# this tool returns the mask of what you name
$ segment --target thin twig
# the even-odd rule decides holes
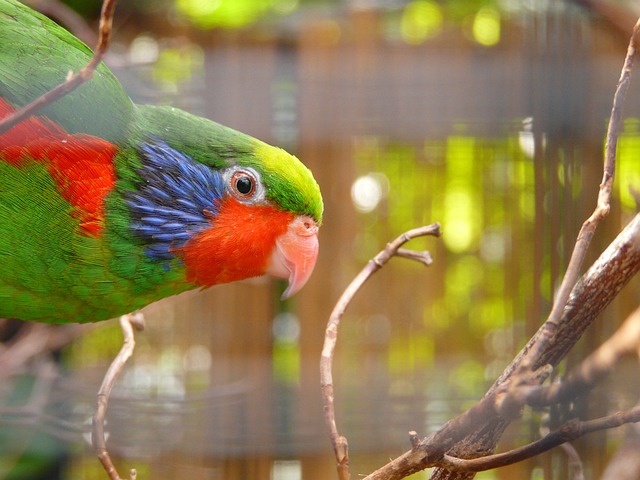
[[[104,0],[101,12],[98,43],[93,56],[85,67],[76,73],[69,72],[66,81],[55,87],[28,104],[20,108],[0,121],[0,135],[46,106],[65,96],[92,78],[96,69],[104,57],[109,47],[114,13],[117,0]]]
[[[623,105],[629,88],[632,67],[640,41],[640,18],[634,27],[623,66],[614,96],[606,138],[603,177],[600,185],[596,208],[589,218],[583,224],[579,233],[565,274],[560,287],[556,295],[552,310],[543,327],[543,333],[533,355],[522,364],[522,373],[526,375],[526,371],[534,367],[534,360],[546,347],[556,331],[558,322],[565,308],[571,292],[579,276],[591,240],[600,222],[608,215],[610,208],[610,201],[615,173],[617,142],[619,136]]]
[[[517,391],[510,380],[525,355],[538,338],[536,334],[494,384],[484,398],[463,413],[450,420],[437,431],[419,442],[418,446],[397,457],[367,476],[365,480],[398,480],[429,467],[436,466],[446,452],[466,439],[481,442],[473,436],[481,432],[484,440],[490,425],[500,424],[503,431],[509,421],[519,418],[522,404],[518,397],[509,393]],[[554,366],[562,359],[580,337],[583,332],[640,269],[640,213],[622,231],[585,274],[572,293],[568,306],[564,311],[554,348],[543,353],[542,362]],[[509,397],[517,400],[506,406]],[[489,448],[483,443],[482,448]]]
[[[577,451],[574,446],[570,443],[567,442],[560,445],[559,447],[564,451],[568,458],[568,465],[569,469],[573,471],[573,475],[571,478],[574,480],[584,480],[584,473],[583,464],[581,459]]]
[[[33,358],[61,348],[94,327],[94,324],[47,325],[43,324],[30,323],[25,325],[15,337],[0,348],[0,379],[11,375]]]
[[[134,328],[139,331],[143,330],[144,326],[144,318],[141,313],[135,313],[120,317],[120,322],[124,337],[123,345],[120,351],[111,364],[103,380],[97,396],[97,405],[92,420],[92,443],[98,457],[108,475],[111,480],[121,480],[106,447],[106,443],[104,433],[104,422],[108,405],[109,398],[114,385],[125,364],[132,354],[135,346]]]
[[[448,455],[449,464],[442,464],[446,452],[459,445],[461,452],[491,451],[509,422],[518,417],[522,402],[504,402],[500,406],[500,399],[508,398],[519,382],[526,384],[536,384],[544,380],[545,374],[531,374],[534,368],[546,372],[562,359],[597,315],[606,307],[638,269],[640,262],[640,214],[620,234],[576,285],[585,252],[597,224],[607,214],[615,164],[615,151],[621,116],[621,106],[628,87],[629,73],[638,43],[640,24],[638,19],[625,60],[625,64],[615,95],[608,135],[604,172],[596,210],[590,219],[595,218],[595,223],[586,222],[581,231],[564,280],[549,318],[493,385],[484,398],[462,414],[448,422],[436,432],[416,444],[412,443],[413,448],[365,477],[368,480],[398,480],[429,467],[440,466],[444,471],[436,472],[436,478],[469,478],[450,473],[450,470],[478,471],[501,466],[497,463],[491,467],[469,468],[472,462],[480,462],[484,459],[464,460]],[[621,416],[630,422],[640,418],[640,411],[633,410],[589,422],[580,422],[581,435],[595,431],[595,427],[611,422],[601,428],[611,428],[621,425]],[[510,464],[530,456],[517,459],[512,453]],[[562,437],[554,446],[571,439]]]
[[[325,420],[328,426],[336,460],[339,480],[346,480],[350,479],[348,448],[347,439],[339,433],[336,425],[332,368],[333,357],[337,341],[338,327],[345,310],[367,279],[383,267],[390,259],[401,251],[401,256],[429,265],[425,253],[412,252],[400,248],[408,241],[415,238],[425,236],[440,236],[440,226],[437,222],[432,225],[416,228],[402,234],[389,244],[371,260],[367,264],[348,286],[336,304],[330,316],[326,330],[320,365],[321,386]]]
[[[567,442],[597,431],[619,427],[625,424],[640,422],[640,407],[636,407],[622,411],[600,418],[587,421],[581,421],[574,419],[567,422],[558,429],[538,440],[527,445],[506,452],[473,459],[464,459],[445,455],[438,466],[450,469],[474,472],[484,471],[513,464],[538,455]]]
[[[397,256],[422,263],[426,266],[431,266],[433,262],[430,252],[426,251],[419,252],[417,251],[400,248],[396,253]]]

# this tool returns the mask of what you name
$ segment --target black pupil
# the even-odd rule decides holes
[[[236,179],[236,188],[239,193],[243,195],[247,195],[251,193],[253,189],[253,184],[251,179],[247,176],[241,176]]]

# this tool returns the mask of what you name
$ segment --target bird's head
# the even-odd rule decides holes
[[[318,252],[318,229],[322,221],[323,203],[319,187],[309,170],[298,159],[286,152],[231,129],[187,114],[178,110],[153,107],[146,112],[146,118],[169,115],[173,123],[154,118],[150,124],[170,125],[142,139],[137,146],[141,167],[136,169],[139,180],[135,193],[130,194],[127,201],[137,236],[145,239],[147,254],[161,261],[179,257],[184,264],[186,280],[198,286],[205,287],[266,274],[289,280],[283,298],[293,295],[307,282],[314,268]]]

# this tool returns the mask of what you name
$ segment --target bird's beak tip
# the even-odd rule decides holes
[[[317,234],[318,230],[317,223],[309,216],[298,216],[290,223],[287,231],[276,239],[276,244],[267,268],[266,273],[275,277],[287,279],[289,283],[281,298],[283,301],[296,293],[305,285],[312,273],[316,262],[319,246]]]

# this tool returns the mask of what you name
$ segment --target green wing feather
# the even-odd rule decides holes
[[[69,71],[77,72],[88,63],[93,53],[87,46],[63,28],[45,17],[12,0],[3,0],[0,4],[0,96],[19,107],[28,103],[64,81]],[[45,115],[62,126],[70,133],[84,132],[117,143],[126,137],[132,115],[133,105],[119,82],[105,65],[101,63],[92,79],[70,94],[42,110],[40,114]]]

